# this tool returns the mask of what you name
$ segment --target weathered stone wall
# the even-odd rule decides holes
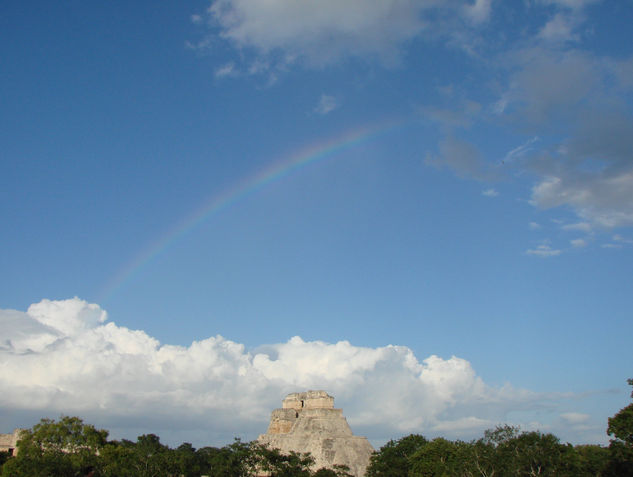
[[[7,434],[0,434],[0,451],[8,452],[14,456],[17,454],[17,442],[20,438],[20,434],[24,429],[14,429],[13,433]]]
[[[290,432],[291,429],[298,417],[298,412],[294,409],[277,409],[272,412],[270,423],[266,434],[284,434]]]
[[[283,401],[282,408],[287,409],[294,409],[298,411],[303,409],[334,408],[334,398],[330,396],[324,391],[308,391],[306,392],[289,394]]]
[[[359,477],[364,476],[373,448],[366,438],[354,435],[340,409],[334,409],[334,398],[323,391],[308,391],[304,393],[292,393],[283,400],[283,408],[273,410],[268,432],[259,436],[258,442],[286,453],[291,451],[304,453],[309,452],[315,460],[314,469],[336,465],[347,465],[354,476]]]

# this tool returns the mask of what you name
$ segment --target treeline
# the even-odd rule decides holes
[[[420,435],[413,434],[388,443],[372,456],[366,477],[476,477],[526,477],[547,476],[570,477],[633,477],[633,404],[630,404],[608,419],[607,434],[612,437],[609,446],[563,444],[554,434],[535,432],[521,432],[518,428],[505,425],[485,432],[482,438],[469,442],[447,440],[443,438],[437,438],[430,441]],[[633,379],[629,379],[628,384],[633,386]]]
[[[389,442],[372,456],[366,477],[527,477],[546,476],[569,477],[633,477],[633,404],[630,404],[608,419],[607,434],[612,437],[609,446],[563,444],[554,434],[535,432],[521,432],[517,427],[501,426],[485,432],[482,438],[470,442],[454,441],[438,438],[429,441],[423,436],[414,434]],[[627,381],[633,387],[633,378]]]
[[[314,459],[308,454],[293,453],[286,455],[253,442],[245,443],[238,440],[222,448],[208,447],[197,449],[187,442],[174,449],[161,443],[159,437],[153,434],[139,436],[136,442],[125,440],[108,441],[108,431],[99,430],[76,417],[62,417],[59,421],[43,419],[37,425],[21,434],[16,458],[0,452],[1,477],[249,477],[263,473],[273,477],[351,477],[348,467],[342,466],[331,469],[312,470]],[[516,427],[502,426],[486,431],[481,439],[468,442],[447,440],[442,438],[430,439],[414,434],[389,442],[373,454],[365,477],[526,477],[547,476],[570,477],[633,477],[633,403],[608,419],[607,434],[612,437],[609,446],[563,444],[555,435],[536,432],[522,432]],[[633,387],[633,378],[627,381]]]
[[[413,434],[388,443],[372,456],[371,462],[366,477],[387,477],[458,476],[462,477],[523,476],[557,476],[566,477],[623,476],[619,467],[611,465],[609,449],[596,445],[573,446],[569,444],[562,444],[555,435],[536,432],[520,432],[517,427],[503,426],[495,429],[486,431],[483,438],[471,442],[453,441],[442,438],[428,440],[422,436]]]
[[[59,421],[43,419],[31,429],[22,432],[15,457],[11,457],[6,453],[1,457],[2,477],[240,477],[248,477],[265,472],[272,476],[287,477],[352,477],[345,466],[328,469],[311,470],[314,460],[309,454],[293,453],[286,455],[275,449],[270,449],[254,442],[244,443],[237,439],[231,444],[220,448],[212,447],[195,448],[188,442],[173,449],[161,443],[157,434],[140,435],[135,442],[123,439],[108,441],[108,431],[100,430],[76,417],[62,416]]]

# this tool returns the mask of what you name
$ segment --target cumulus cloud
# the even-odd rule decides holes
[[[60,413],[98,418],[108,430],[119,426],[119,432],[155,432],[159,429],[169,429],[166,438],[178,428],[199,436],[204,444],[229,442],[236,434],[252,438],[265,429],[271,410],[278,407],[285,393],[308,389],[325,389],[334,395],[354,428],[374,439],[386,439],[409,432],[449,431],[456,435],[483,430],[491,424],[502,422],[512,409],[543,405],[550,397],[506,386],[493,388],[482,381],[468,361],[454,356],[446,359],[433,355],[421,360],[407,347],[390,345],[376,348],[358,347],[346,341],[330,343],[292,338],[284,343],[265,345],[249,352],[242,344],[218,336],[196,341],[188,347],[162,344],[141,330],[131,330],[106,320],[106,313],[99,306],[75,298],[61,301],[44,300],[29,307],[27,311],[0,310],[0,322],[4,337],[0,347],[0,411],[10,415],[36,414],[54,416]],[[212,434],[218,442],[209,442]],[[33,425],[22,422],[14,425]]]
[[[541,208],[568,207],[575,213],[587,229],[625,227],[633,225],[633,164],[630,157],[633,146],[633,116],[625,109],[627,85],[616,81],[628,60],[614,63],[587,53],[575,50],[562,51],[554,48],[530,47],[513,53],[510,63],[514,71],[508,78],[508,88],[499,94],[504,108],[497,113],[510,125],[540,136],[548,136],[548,142],[539,141],[539,149],[533,139],[511,152],[509,156],[530,153],[521,165],[537,177],[531,195],[531,204]]]
[[[419,14],[429,2],[413,2],[409,0],[387,0],[380,2],[348,1],[297,2],[290,0],[280,0],[272,2],[262,2],[258,0],[215,0],[209,9],[212,22],[218,25],[222,36],[239,48],[252,48],[260,54],[267,54],[277,51],[281,52],[287,64],[297,57],[304,57],[311,62],[321,64],[330,62],[348,54],[357,55],[371,54],[386,57],[392,55],[400,43],[418,34],[424,26]]]
[[[532,188],[532,203],[543,208],[548,208],[566,205],[571,206],[580,218],[594,226],[609,228],[633,225],[633,166],[630,171],[622,171],[618,173],[591,174],[591,175],[567,171],[555,176],[547,176]]]
[[[388,0],[369,2],[361,0],[323,0],[319,2],[298,2],[291,0],[262,1],[258,0],[213,0],[208,10],[209,22],[221,38],[225,39],[241,52],[251,51],[257,56],[274,57],[283,66],[302,60],[312,66],[324,66],[348,57],[373,58],[387,64],[398,61],[403,43],[424,34],[432,36],[442,35],[455,42],[457,36],[466,45],[464,29],[482,26],[490,17],[492,9],[491,0],[457,0],[449,2],[442,2],[435,0]]]

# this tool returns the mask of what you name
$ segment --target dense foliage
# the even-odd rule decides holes
[[[204,476],[215,477],[245,477],[254,475],[256,471],[266,471],[272,477],[351,477],[346,466],[337,466],[333,469],[310,470],[314,461],[309,454],[293,453],[286,455],[275,449],[269,449],[254,442],[246,443],[236,440],[231,444],[221,448],[207,447],[196,449],[189,443],[185,443],[174,449],[162,444],[158,436],[151,434],[139,436],[135,442],[127,440],[107,441],[108,432],[83,423],[80,418],[63,416],[59,421],[43,419],[31,429],[23,432],[19,441],[17,456],[2,462],[2,477],[196,477]]]
[[[367,477],[403,476],[422,477],[461,476],[465,477],[520,476],[590,476],[606,475],[604,471],[606,466],[608,449],[598,446],[579,446],[575,448],[569,444],[562,444],[555,435],[536,432],[521,432],[516,428],[505,426],[486,432],[483,438],[471,442],[451,441],[441,438],[423,442],[411,453],[407,453],[407,441],[411,435],[395,442],[390,442],[374,455],[367,473]],[[405,446],[402,452],[394,452],[404,440]],[[397,473],[392,471],[398,469]]]
[[[332,469],[311,470],[314,461],[309,454],[293,453],[286,455],[277,450],[238,440],[222,448],[208,447],[197,449],[187,442],[174,449],[161,443],[159,437],[153,434],[139,436],[136,441],[107,441],[108,432],[83,423],[78,417],[62,417],[59,421],[43,419],[31,429],[22,432],[16,458],[0,452],[1,477],[248,477],[263,471],[272,477],[351,477],[346,466],[336,466]],[[609,447],[562,444],[555,435],[536,432],[522,432],[516,427],[502,426],[486,431],[482,438],[470,442],[452,441],[441,438],[430,440],[416,434],[390,441],[372,456],[366,477],[506,477],[557,476],[633,477],[633,403],[608,419],[607,433],[612,437]]]

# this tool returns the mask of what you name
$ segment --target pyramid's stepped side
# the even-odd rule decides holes
[[[309,391],[302,393],[292,393],[284,399],[282,408],[273,411],[267,433],[259,436],[258,442],[273,448],[277,448],[284,452],[309,452],[315,460],[314,469],[336,465],[347,465],[353,475],[360,477],[364,476],[373,448],[365,437],[354,436],[340,409],[334,409],[334,399],[324,391]]]

